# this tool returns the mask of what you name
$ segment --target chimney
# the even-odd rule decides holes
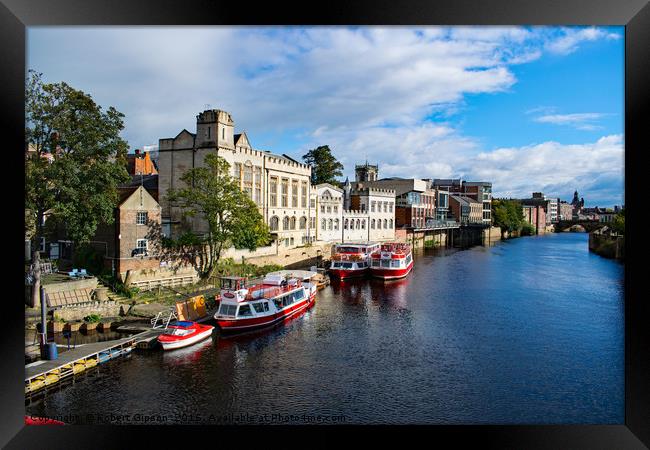
[[[135,154],[138,155],[140,154],[140,149],[135,149]]]

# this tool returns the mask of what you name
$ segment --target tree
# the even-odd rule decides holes
[[[124,127],[122,114],[111,106],[105,111],[92,100],[91,96],[71,87],[64,82],[53,84],[43,84],[42,75],[30,70],[26,90],[26,137],[28,147],[35,151],[27,157],[25,183],[25,205],[30,217],[26,222],[26,232],[33,237],[35,247],[44,235],[44,215],[64,225],[67,236],[76,243],[88,242],[95,233],[97,225],[102,222],[109,224],[113,222],[113,212],[118,200],[117,186],[129,180],[126,168],[126,156],[128,145],[118,134]]]
[[[622,209],[622,210],[618,212],[612,221],[611,227],[613,231],[620,235],[624,235],[625,233],[625,209]]]
[[[342,176],[344,167],[332,154],[330,148],[326,145],[312,149],[306,154],[302,156],[303,160],[312,168],[311,181],[313,185],[324,183],[329,183],[334,185],[338,185],[336,178]]]
[[[492,215],[494,225],[501,228],[502,237],[506,231],[510,233],[521,230],[524,222],[523,210],[519,201],[510,199],[494,199],[492,203]]]
[[[201,278],[208,278],[213,275],[223,250],[231,246],[240,249],[254,250],[259,246],[267,244],[270,240],[269,231],[257,206],[240,188],[238,182],[229,175],[230,166],[225,159],[214,154],[210,154],[205,157],[205,166],[188,170],[181,176],[181,180],[187,187],[168,191],[167,200],[180,207],[185,217],[201,217],[207,222],[208,230],[206,235],[200,236],[191,231],[187,231],[176,240],[167,242],[167,246],[172,248],[180,256],[195,267]]]

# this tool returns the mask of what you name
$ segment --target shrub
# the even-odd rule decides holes
[[[95,323],[100,322],[101,318],[102,317],[98,314],[92,314],[85,317],[84,316],[84,321],[85,321],[89,323]]]
[[[522,226],[520,232],[522,237],[523,236],[530,236],[535,234],[535,228],[532,224],[525,222]]]

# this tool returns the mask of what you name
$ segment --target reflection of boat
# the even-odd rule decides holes
[[[310,278],[315,273],[303,271],[299,278],[290,276],[285,270],[281,272],[267,274],[262,283],[246,287],[246,279],[242,277],[222,277],[221,282],[221,300],[219,309],[214,316],[220,329],[224,331],[242,331],[265,327],[276,324],[313,306],[317,288],[314,283],[302,281]]]
[[[179,321],[168,326],[166,330],[158,338],[159,343],[161,344],[164,350],[169,350],[188,346],[205,339],[211,335],[214,327],[210,325],[205,325],[187,321]]]
[[[413,267],[413,258],[410,245],[402,243],[388,243],[381,245],[381,251],[371,254],[371,262],[370,271],[372,276],[386,280],[401,278],[409,274]]]
[[[373,253],[378,251],[380,247],[379,243],[368,242],[366,243],[351,243],[339,244],[335,246],[334,253],[331,258],[331,264],[328,272],[333,276],[342,280],[348,278],[365,276],[368,272],[369,263],[370,261],[369,256]]]

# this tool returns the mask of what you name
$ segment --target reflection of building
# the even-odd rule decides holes
[[[311,167],[284,155],[280,156],[265,151],[253,149],[245,133],[234,134],[234,121],[229,113],[219,110],[207,110],[197,115],[196,134],[183,129],[175,138],[159,139],[160,199],[163,217],[163,228],[173,235],[178,235],[183,225],[200,234],[207,233],[207,225],[202,217],[183,218],[180,209],[166,201],[166,195],[169,189],[181,187],[180,177],[190,169],[203,166],[205,155],[215,154],[225,159],[230,165],[231,173],[238,181],[242,190],[258,205],[261,214],[279,243],[286,247],[294,247],[303,243],[310,238],[309,208]]]

